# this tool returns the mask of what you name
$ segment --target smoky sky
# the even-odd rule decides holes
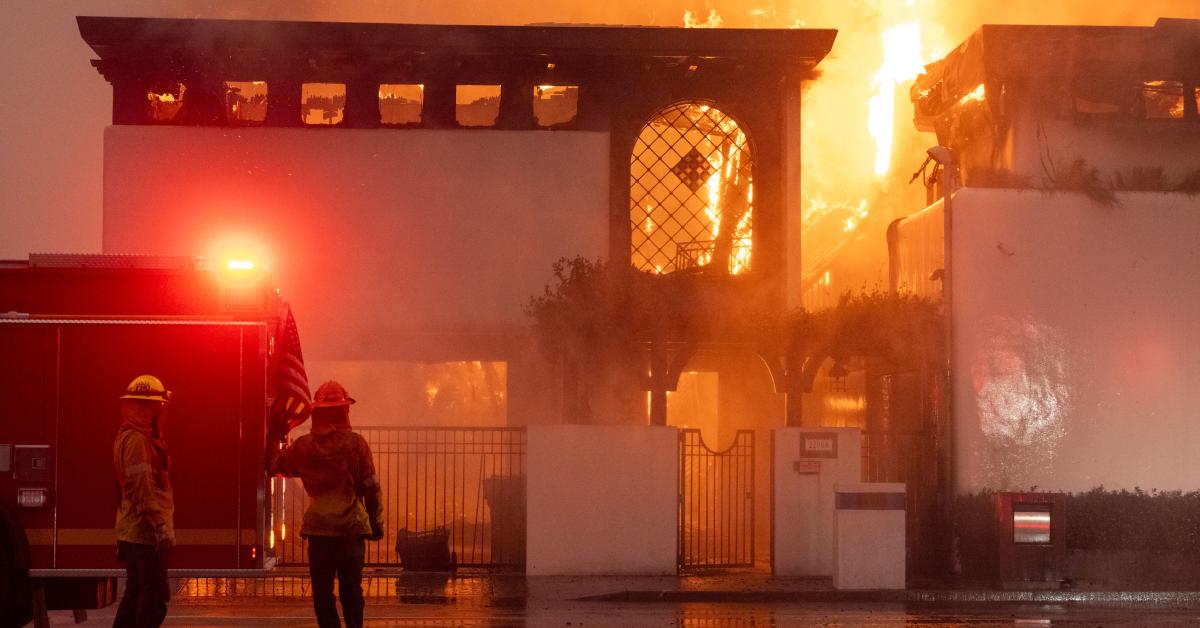
[[[73,17],[80,15],[479,24],[574,23],[680,26],[686,10],[704,18],[715,10],[726,27],[787,27],[796,25],[837,28],[847,34],[876,28],[872,24],[894,7],[912,3],[902,0],[725,0],[706,2],[699,0],[364,0],[360,1],[270,0],[227,2],[192,0],[5,0],[0,3],[0,258],[20,258],[31,252],[94,252],[100,250],[102,190],[102,133],[109,121],[111,91],[89,63],[94,56],[80,38]],[[1074,23],[1150,25],[1159,16],[1200,18],[1200,3],[1171,0],[1071,1],[1019,0],[933,0],[938,6],[934,20],[955,43],[984,23]],[[853,46],[854,37],[843,37],[838,45]],[[820,164],[805,164],[811,173]]]

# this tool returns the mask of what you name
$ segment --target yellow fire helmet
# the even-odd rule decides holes
[[[152,375],[140,375],[133,380],[128,386],[126,390],[126,394],[120,397],[120,399],[130,399],[169,402],[172,394],[163,384],[158,378]]]

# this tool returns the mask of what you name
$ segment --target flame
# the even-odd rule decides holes
[[[844,222],[843,232],[851,232],[868,217],[869,211],[867,202],[864,198],[857,206],[847,207],[852,213],[851,217],[847,218]]]
[[[710,11],[705,21],[700,22],[696,14],[689,10],[685,11],[683,16],[684,28],[720,28],[724,21],[723,18],[718,14],[716,10],[710,8]]]
[[[971,92],[960,99],[959,104],[966,104],[975,101],[984,101],[986,94],[985,89],[985,85],[981,83]]]
[[[176,103],[177,99],[175,95],[170,93],[152,93],[147,93],[148,100],[163,103]]]
[[[874,83],[878,91],[869,101],[868,128],[876,144],[874,172],[879,176],[886,175],[890,167],[894,128],[896,89],[898,84],[915,79],[923,70],[924,65],[921,53],[921,24],[917,21],[909,21],[894,26],[882,32],[884,60],[874,77]]]

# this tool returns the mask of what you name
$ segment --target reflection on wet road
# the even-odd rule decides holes
[[[597,627],[634,626],[696,628],[735,628],[769,626],[807,626],[846,627],[855,626],[968,627],[1115,626],[1179,626],[1200,624],[1200,610],[1168,611],[1149,609],[1112,609],[1057,606],[975,606],[967,608],[907,608],[897,605],[844,605],[640,604],[552,602],[532,603],[525,608],[466,608],[443,604],[368,604],[366,625],[376,627],[427,627],[506,628],[542,626]],[[293,602],[240,600],[198,603],[190,602],[173,604],[166,625],[200,628],[235,626],[263,626],[302,627],[315,626],[307,598],[297,598]],[[88,624],[107,625],[111,620],[112,608],[93,612]],[[69,614],[53,617],[53,623],[66,625],[71,623]]]

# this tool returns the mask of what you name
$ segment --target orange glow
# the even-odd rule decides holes
[[[268,538],[269,540],[269,548],[272,549],[275,547],[275,531],[270,529]]]
[[[984,101],[986,93],[985,90],[985,85],[981,83],[971,92],[960,99],[959,104],[966,104],[975,101]]]
[[[879,92],[869,100],[868,128],[876,144],[874,167],[875,174],[879,176],[886,175],[890,168],[893,143],[896,94],[897,85],[914,79],[924,70],[921,52],[921,25],[917,20],[896,25],[882,32],[883,62],[873,80]]]
[[[281,523],[280,528],[280,540],[282,541],[286,540],[286,523]]]
[[[255,270],[255,263],[251,260],[230,259],[226,265],[227,269],[232,270]]]

